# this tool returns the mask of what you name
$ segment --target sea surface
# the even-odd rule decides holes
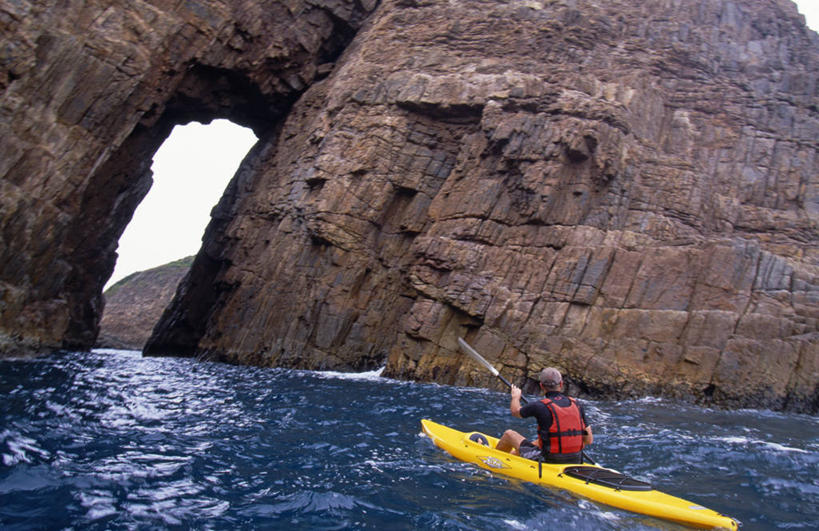
[[[531,435],[532,422],[509,416],[507,394],[485,390],[403,382],[381,378],[378,373],[350,374],[242,367],[176,358],[142,358],[138,352],[99,350],[89,353],[61,353],[39,359],[0,361],[0,529],[17,529],[534,529],[631,530],[683,529],[673,524],[580,500],[563,492],[500,477],[449,457],[421,433],[419,420],[426,417],[463,430],[478,430],[497,435],[509,426]],[[600,463],[653,483],[655,487],[737,518],[746,529],[819,529],[819,417],[754,410],[720,411],[654,399],[637,400],[584,402],[596,437],[588,452]]]

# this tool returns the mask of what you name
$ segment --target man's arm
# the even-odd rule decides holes
[[[521,389],[512,384],[510,394],[511,394],[510,407],[511,414],[516,417],[522,418],[520,414],[521,404],[520,406]]]
[[[585,426],[584,433],[582,437],[582,442],[584,446],[592,444],[593,440],[593,435],[592,430],[588,423],[586,416],[585,411],[582,405],[578,403],[578,406],[580,411],[583,424]]]
[[[585,432],[582,438],[583,444],[585,446],[592,444],[593,440],[593,435],[592,430],[590,426],[586,426],[585,431]]]

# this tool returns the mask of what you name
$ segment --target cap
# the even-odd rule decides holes
[[[540,372],[539,380],[541,384],[547,387],[555,387],[559,385],[562,381],[562,377],[560,372],[556,368],[548,367],[550,368],[545,368]]]

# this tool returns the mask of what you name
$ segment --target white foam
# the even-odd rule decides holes
[[[649,396],[645,396],[634,401],[637,403],[664,403],[665,399],[661,397]]]
[[[746,437],[734,436],[728,436],[726,437],[718,437],[717,440],[732,444],[747,444],[752,441]]]
[[[717,440],[731,444],[747,444],[767,447],[777,451],[804,453],[809,453],[807,450],[786,446],[779,443],[748,438],[740,436],[728,436],[724,437],[718,437]]]
[[[803,449],[795,448],[782,445],[778,443],[768,442],[763,442],[759,441],[763,444],[778,451],[782,451],[804,453],[810,453]]]
[[[611,521],[616,521],[621,520],[621,517],[617,514],[611,511],[598,511],[597,514],[599,515],[604,519]]]
[[[617,401],[616,404],[620,406],[624,406],[634,404],[662,404],[666,403],[666,399],[662,397],[652,396],[645,396],[638,398],[630,398],[622,400]],[[586,402],[584,400],[584,405]]]
[[[107,348],[94,348],[91,352],[96,354],[111,355],[119,355],[133,357],[142,357],[142,352],[138,350],[113,349]]]
[[[355,380],[374,381],[380,379],[385,367],[382,367],[376,370],[357,373],[347,373],[335,371],[315,371],[313,374],[326,378],[331,378],[347,380]]]

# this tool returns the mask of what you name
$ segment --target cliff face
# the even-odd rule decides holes
[[[57,347],[87,348],[93,345],[102,308],[101,289],[113,270],[118,239],[151,184],[150,159],[175,124],[225,117],[253,129],[265,145],[274,144],[282,119],[307,86],[326,75],[373,5],[373,0],[243,1],[97,0],[74,2],[0,0],[0,91],[1,136],[0,141],[0,301],[1,352],[35,351]]]
[[[27,36],[31,51],[6,52],[3,114],[17,113],[28,135],[2,135],[2,149],[18,161],[3,168],[3,308],[0,323],[7,336],[46,344],[87,345],[95,334],[97,292],[111,270],[115,241],[148,185],[147,160],[175,122],[224,116],[253,127],[260,139],[216,208],[201,251],[146,348],[154,354],[202,355],[233,362],[312,368],[368,368],[385,362],[389,376],[471,385],[495,384],[457,351],[455,337],[464,336],[509,377],[522,383],[545,364],[560,366],[578,390],[594,394],[654,393],[736,406],[760,406],[815,411],[819,408],[819,246],[819,144],[819,37],[805,28],[793,5],[781,0],[640,2],[462,0],[455,3],[397,0],[374,5],[338,2],[136,3],[86,14],[50,7],[3,31]],[[27,3],[1,4],[12,16]],[[93,76],[95,91],[77,88]],[[46,244],[37,244],[32,234],[48,234]]]
[[[103,295],[105,307],[100,323],[100,331],[95,347],[142,350],[164,310],[170,303],[180,282],[188,272],[194,257],[189,257],[154,268],[129,275],[106,290]]]

